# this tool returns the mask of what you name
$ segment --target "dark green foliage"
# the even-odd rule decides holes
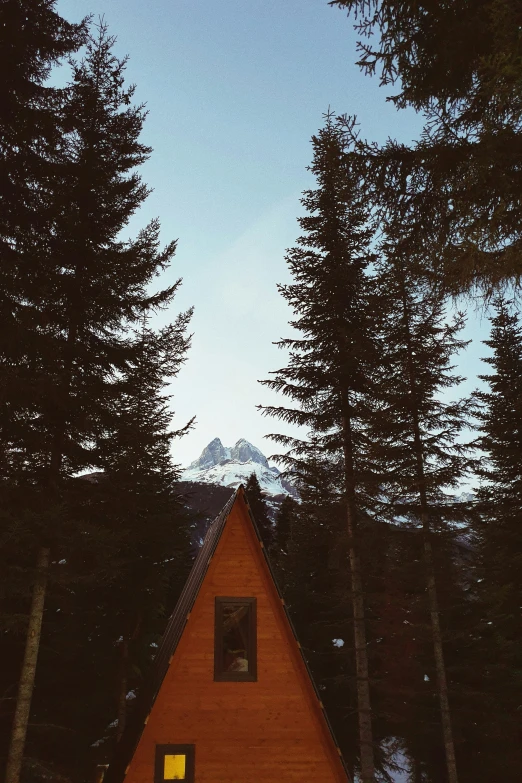
[[[384,317],[382,384],[371,435],[373,459],[382,477],[383,503],[379,513],[389,518],[402,517],[401,525],[412,539],[412,547],[402,563],[391,550],[386,568],[394,569],[402,582],[409,585],[406,593],[395,594],[394,606],[388,606],[385,614],[394,616],[401,605],[409,607],[408,623],[414,623],[414,641],[409,669],[409,694],[405,723],[393,728],[393,736],[402,736],[417,762],[423,766],[429,780],[445,779],[428,608],[423,583],[425,579],[419,524],[423,507],[419,486],[424,488],[434,564],[452,718],[460,781],[486,780],[501,771],[503,779],[516,780],[516,759],[513,712],[509,716],[500,696],[508,681],[493,677],[495,650],[488,640],[484,622],[486,592],[476,587],[475,537],[470,534],[479,523],[474,501],[456,501],[446,492],[457,491],[464,474],[476,465],[462,439],[474,408],[469,400],[447,402],[446,394],[460,380],[451,373],[451,356],[464,345],[457,335],[463,317],[457,315],[452,323],[445,323],[444,297],[415,277],[415,266],[400,253],[401,245],[390,239],[383,249],[386,253],[379,269],[381,283],[389,297]],[[416,421],[423,469],[420,475],[415,461]],[[383,648],[386,672],[398,653]],[[392,685],[390,674],[381,680],[384,695]],[[420,673],[429,675],[429,685],[420,677]],[[394,637],[400,636],[395,622]]]
[[[184,497],[193,517],[191,541],[195,553],[203,539],[210,523],[217,517],[232,495],[233,489],[216,484],[210,484],[186,481],[182,481],[177,484],[179,494]]]
[[[59,547],[62,536],[70,541],[72,531],[63,527],[63,481],[79,470],[101,463],[95,446],[107,412],[115,375],[125,371],[133,352],[124,330],[141,318],[143,313],[170,302],[177,284],[155,294],[149,294],[148,286],[174,255],[175,242],[159,250],[157,220],[141,232],[136,240],[123,241],[117,236],[148,193],[134,168],[147,158],[149,150],[138,141],[144,117],[143,108],[131,106],[133,88],[126,90],[123,83],[124,64],[112,55],[113,42],[102,23],[94,37],[88,37],[85,60],[72,64],[74,80],[65,90],[59,107],[54,106],[56,133],[60,133],[60,158],[54,162],[53,175],[47,194],[53,212],[37,234],[43,250],[18,255],[16,280],[29,281],[33,288],[22,291],[7,282],[5,293],[11,297],[13,318],[31,337],[20,342],[22,353],[2,355],[2,382],[8,404],[2,406],[3,476],[20,488],[21,502],[17,510],[17,525],[24,523],[23,501],[28,484],[41,494],[39,501],[50,515],[55,506],[55,524],[30,525],[35,545],[43,538]],[[26,232],[30,240],[34,228]]]
[[[64,92],[45,83],[51,68],[76,51],[86,37],[86,24],[72,25],[55,13],[55,0],[5,0],[0,5],[0,65],[3,75],[0,87],[0,271],[0,369],[0,448],[3,476],[6,470],[4,451],[10,448],[11,437],[16,439],[20,424],[12,406],[20,410],[30,406],[31,387],[27,388],[27,378],[21,377],[22,369],[39,341],[40,317],[34,305],[44,296],[46,266],[49,261],[48,236],[57,213],[52,194],[62,153],[63,127],[61,114],[66,96]]]
[[[262,412],[290,423],[305,426],[320,439],[320,449],[337,454],[342,450],[340,397],[345,386],[349,394],[350,420],[354,423],[353,444],[359,507],[365,508],[366,484],[370,477],[364,458],[364,435],[359,425],[368,414],[368,402],[377,351],[374,335],[371,283],[366,271],[375,258],[370,248],[372,233],[366,225],[367,218],[359,180],[351,178],[344,164],[346,138],[341,126],[328,114],[324,128],[313,138],[314,160],[310,169],[317,179],[318,189],[305,192],[302,202],[308,213],[298,221],[305,234],[297,240],[297,246],[287,253],[287,263],[294,279],[293,283],[279,287],[280,293],[288,301],[297,317],[290,325],[302,334],[298,339],[282,339],[277,345],[290,351],[289,366],[273,373],[276,377],[263,383],[296,403],[296,408],[266,407]],[[309,442],[277,435],[272,440],[292,448],[289,455],[281,457],[281,461],[298,478],[301,469],[306,471],[310,452]]]
[[[520,283],[522,234],[520,151],[522,140],[522,57],[521,16],[519,0],[492,0],[415,3],[390,0],[335,0],[334,4],[358,13],[359,31],[364,37],[378,33],[361,44],[361,67],[371,73],[380,67],[382,84],[399,83],[402,89],[393,99],[399,107],[411,106],[425,113],[425,127],[420,141],[410,146],[390,140],[382,147],[353,139],[367,183],[382,213],[400,219],[413,249],[423,250],[425,268],[435,274],[439,283],[455,292],[467,292],[476,287],[486,296],[508,279]]]
[[[263,543],[268,550],[272,547],[274,534],[273,527],[268,515],[268,510],[256,474],[252,473],[248,478],[245,489],[249,505],[251,509]]]
[[[66,508],[66,480],[80,469],[101,464],[95,446],[107,415],[116,373],[125,371],[133,350],[124,330],[141,318],[143,313],[170,302],[177,284],[153,295],[147,290],[155,275],[166,267],[174,252],[175,242],[160,252],[158,244],[159,224],[154,221],[133,241],[122,241],[117,236],[148,193],[135,170],[150,152],[138,141],[145,113],[130,103],[133,91],[123,88],[124,63],[112,56],[113,41],[102,24],[94,37],[88,38],[85,61],[73,65],[74,80],[65,90],[59,105],[51,103],[60,154],[53,161],[53,175],[45,194],[52,209],[41,226],[20,228],[19,240],[14,237],[15,248],[20,248],[35,235],[40,245],[16,256],[16,276],[6,279],[3,294],[10,298],[10,315],[27,336],[19,341],[16,355],[7,347],[1,358],[4,401],[2,408],[2,477],[9,482],[9,506],[4,507],[19,540],[21,560],[34,557],[35,548],[44,540],[54,546],[74,546],[75,537]],[[20,290],[19,279],[32,287]],[[38,72],[45,77],[45,63]],[[25,201],[19,195],[21,210]]]
[[[477,391],[475,395],[480,406],[477,415],[481,435],[476,442],[483,452],[479,473],[481,480],[477,493],[480,516],[475,528],[478,557],[476,591],[482,613],[477,619],[479,634],[477,642],[478,652],[484,661],[484,685],[489,701],[489,710],[499,716],[487,724],[492,742],[502,743],[504,756],[515,774],[521,763],[518,753],[521,744],[515,739],[520,720],[520,685],[522,681],[520,610],[522,603],[522,476],[520,455],[522,451],[522,331],[518,314],[509,302],[500,296],[495,302],[495,315],[491,318],[492,328],[490,339],[484,342],[493,349],[493,355],[485,359],[492,369],[490,374],[480,376],[489,386],[489,391]]]
[[[457,336],[463,325],[463,315],[457,315],[452,325],[445,323],[444,295],[430,290],[423,280],[415,277],[411,261],[403,254],[400,241],[390,228],[388,238],[382,245],[383,258],[378,267],[384,316],[382,320],[382,370],[375,414],[371,427],[372,455],[381,477],[382,501],[381,514],[391,519],[397,517],[421,539],[424,578],[427,588],[424,616],[431,626],[433,641],[433,667],[436,672],[437,692],[440,700],[441,730],[439,736],[432,737],[432,746],[445,747],[449,780],[457,781],[457,768],[452,730],[450,689],[444,658],[444,633],[441,629],[437,577],[434,560],[442,533],[447,536],[455,522],[466,518],[466,513],[444,493],[457,488],[470,467],[466,446],[458,440],[468,422],[469,401],[446,402],[441,397],[442,390],[450,389],[462,379],[452,376],[450,362],[456,351],[465,345]]]
[[[277,554],[282,551],[286,552],[292,535],[292,527],[293,521],[296,511],[296,502],[291,496],[287,495],[283,499],[275,520],[274,543],[274,548]]]
[[[519,65],[522,50],[519,32],[520,22],[520,7],[516,0],[478,0],[472,3],[460,0],[444,3],[428,0],[421,5],[413,0],[402,2],[395,0],[333,0],[329,4],[347,9],[355,15],[356,29],[366,40],[360,41],[358,47],[362,56],[359,65],[370,75],[380,70],[381,85],[400,83],[401,92],[392,99],[401,108],[410,105],[418,110],[427,109],[434,104],[444,108],[449,104],[460,104],[467,114],[487,123],[490,113],[485,111],[489,100],[493,106],[503,106],[506,113],[513,115],[520,110],[519,97],[522,84]]]
[[[27,771],[32,783],[48,774],[84,781],[90,746],[123,705],[126,687],[139,682],[151,659],[152,647],[190,566],[188,523],[176,486],[179,476],[170,454],[171,440],[184,431],[169,432],[170,418],[163,389],[167,379],[176,377],[189,344],[186,332],[190,312],[156,334],[145,325],[149,314],[170,304],[180,282],[151,293],[155,276],[166,269],[175,251],[174,241],[160,249],[158,221],[154,221],[131,240],[120,235],[149,192],[136,170],[151,152],[139,139],[145,115],[144,108],[131,105],[134,88],[124,86],[125,63],[113,56],[113,42],[103,22],[87,37],[84,60],[71,62],[72,81],[60,92],[42,87],[49,67],[85,39],[85,27],[73,28],[52,14],[54,2],[32,3],[24,25],[33,35],[19,66],[35,96],[23,104],[35,117],[13,117],[21,136],[3,147],[1,166],[17,187],[2,227],[1,247],[12,252],[2,268],[2,317],[17,341],[0,341],[2,481],[1,509],[2,537],[3,648],[7,664],[2,671],[2,737],[7,739],[19,671],[35,553],[42,542],[51,546],[52,558],[32,717],[27,744]],[[85,467],[106,472],[98,483],[72,477]],[[33,165],[25,186],[15,166],[29,165]],[[19,3],[3,3],[1,13],[20,7]],[[14,27],[2,26],[2,32],[15,37]],[[26,129],[33,135],[17,147]],[[145,319],[139,334],[132,330]]]
[[[490,340],[485,341],[493,350],[493,356],[483,359],[494,369],[491,374],[478,376],[489,384],[489,391],[478,391],[475,396],[481,404],[477,416],[482,434],[477,443],[484,453],[480,474],[482,481],[477,493],[482,513],[482,523],[479,528],[479,542],[484,591],[488,595],[496,633],[503,649],[503,664],[518,672],[522,669],[520,622],[520,608],[522,601],[522,331],[519,315],[510,309],[510,303],[499,297],[495,303],[496,315],[491,319],[492,329]]]
[[[279,435],[269,436],[290,450],[279,459],[291,472],[298,485],[307,483],[308,474],[330,462],[339,477],[337,496],[344,507],[350,569],[344,576],[347,584],[351,577],[356,657],[359,674],[356,681],[360,738],[362,778],[366,783],[374,780],[374,744],[372,740],[365,634],[363,586],[360,569],[358,527],[362,517],[372,508],[377,485],[367,455],[366,429],[378,352],[374,324],[377,309],[373,300],[369,270],[374,258],[371,248],[372,232],[368,227],[369,211],[360,180],[346,166],[347,138],[342,126],[328,112],[324,128],[312,139],[314,155],[310,169],[317,181],[317,189],[306,191],[301,201],[308,213],[298,221],[304,232],[286,258],[294,282],[278,288],[293,309],[296,319],[290,325],[300,333],[299,338],[282,340],[277,344],[290,352],[288,365],[274,373],[275,379],[262,382],[271,389],[281,392],[294,403],[294,407],[265,407],[263,413],[308,428],[308,440]]]
[[[138,141],[144,117],[143,108],[131,106],[132,91],[123,86],[124,63],[117,60],[112,53],[113,40],[101,24],[95,36],[88,39],[85,60],[73,64],[74,81],[67,88],[56,122],[62,131],[59,163],[55,164],[49,195],[53,213],[39,235],[44,250],[21,256],[17,275],[32,284],[29,291],[8,290],[23,308],[15,318],[24,325],[29,318],[30,344],[23,341],[24,355],[10,361],[10,374],[25,391],[18,397],[11,396],[3,430],[8,469],[21,480],[57,486],[61,478],[97,462],[90,446],[104,405],[107,383],[116,370],[125,368],[129,347],[121,329],[139,319],[144,309],[162,306],[172,296],[176,285],[151,296],[147,289],[156,274],[167,266],[175,251],[175,242],[160,252],[157,220],[141,231],[136,240],[122,241],[118,235],[148,193],[135,170],[151,151]]]
[[[148,157],[150,150],[138,141],[145,115],[143,109],[130,104],[134,88],[126,89],[123,83],[125,62],[117,60],[112,52],[113,40],[101,24],[96,36],[89,39],[85,60],[73,66],[74,77],[67,106],[67,118],[70,129],[67,139],[67,157],[60,182],[61,216],[54,243],[56,256],[60,262],[45,309],[52,324],[52,345],[56,371],[49,374],[49,356],[46,362],[48,376],[54,377],[54,384],[41,395],[42,427],[48,426],[52,432],[50,472],[67,469],[70,462],[76,467],[95,463],[88,443],[82,443],[82,430],[90,437],[105,406],[106,385],[115,371],[124,369],[129,356],[129,345],[121,330],[140,319],[144,311],[163,306],[171,300],[177,284],[152,295],[147,290],[156,275],[167,266],[175,251],[175,242],[170,243],[163,251],[159,249],[159,225],[156,220],[140,232],[136,240],[123,241],[119,237],[120,232],[149,192],[134,169]]]
[[[421,502],[419,489],[424,491],[431,510],[431,524],[437,529],[461,518],[466,508],[449,504],[445,491],[456,490],[473,465],[469,446],[462,442],[462,436],[470,425],[471,400],[445,401],[442,396],[465,379],[453,374],[452,358],[468,344],[457,337],[465,324],[463,313],[457,313],[450,322],[446,314],[446,299],[443,293],[431,290],[424,280],[416,276],[415,267],[403,254],[400,242],[390,237],[382,245],[382,257],[377,267],[382,315],[380,324],[382,345],[380,379],[371,426],[372,460],[379,473],[383,498],[381,513],[408,515],[411,522],[420,520]],[[419,474],[419,456],[422,464],[422,479]]]
[[[158,642],[167,617],[186,579],[190,565],[190,519],[178,490],[179,470],[172,460],[171,447],[174,438],[183,434],[190,426],[191,422],[180,432],[169,431],[172,414],[167,408],[169,397],[164,394],[164,388],[178,373],[189,345],[186,331],[190,312],[178,317],[176,322],[155,333],[144,322],[134,341],[135,355],[125,375],[116,381],[109,424],[100,444],[101,462],[105,471],[94,485],[87,513],[84,505],[77,510],[80,517],[106,529],[114,537],[109,580],[83,592],[82,599],[90,647],[98,650],[98,660],[109,659],[103,669],[105,700],[103,713],[98,706],[96,731],[99,739],[110,719],[117,716],[122,727],[126,711],[125,696],[130,690],[139,686],[152,661],[155,647],[149,646]],[[102,745],[103,758],[107,758],[112,743]]]

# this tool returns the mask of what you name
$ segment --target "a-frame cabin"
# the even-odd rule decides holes
[[[177,779],[192,783],[347,783],[349,777],[272,572],[242,486],[210,526],[158,650],[153,677],[142,690],[103,783],[161,783]]]

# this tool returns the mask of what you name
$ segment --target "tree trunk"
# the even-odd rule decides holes
[[[358,707],[361,777],[361,783],[374,783],[375,775],[369,680],[364,607],[360,562],[354,546],[349,545],[349,556],[351,571],[351,579],[352,599],[354,619],[354,630]]]
[[[117,740],[119,741],[124,731],[126,722],[127,706],[126,698],[127,692],[128,649],[128,643],[127,639],[123,639],[121,643],[121,651],[120,674],[119,682],[118,705],[117,716],[118,724],[116,736]]]
[[[109,765],[107,764],[99,764],[96,766],[94,778],[94,783],[103,783],[104,778],[106,772]]]
[[[438,603],[431,542],[431,534],[428,527],[423,518],[424,559],[427,578],[427,588],[432,631],[435,663],[444,742],[449,783],[458,783],[458,779],[451,723],[451,716],[449,703],[447,682],[443,651],[442,637],[439,618]]]
[[[17,700],[13,722],[6,771],[5,783],[19,783],[34,683],[37,658],[38,654],[50,557],[50,550],[46,548],[41,548],[38,554],[36,580],[34,585],[24,657],[20,679]]]
[[[142,611],[138,611],[135,620],[132,630],[129,636],[122,639],[121,646],[120,673],[118,697],[118,707],[117,712],[118,726],[116,735],[118,742],[123,734],[126,725],[127,707],[127,693],[129,665],[129,642],[137,639],[141,628],[143,617]]]
[[[458,783],[454,745],[452,732],[446,673],[444,659],[438,607],[438,601],[434,568],[428,505],[424,467],[423,445],[420,429],[417,402],[416,381],[412,358],[412,351],[409,316],[405,287],[403,282],[403,303],[407,342],[408,369],[412,407],[411,411],[412,415],[417,482],[421,509],[421,517],[423,536],[424,560],[426,574],[429,610],[430,614],[439,699],[448,778],[449,783]]]
[[[364,601],[360,561],[356,544],[356,522],[353,450],[350,415],[347,389],[342,389],[342,409],[343,447],[344,457],[348,546],[351,576],[351,588],[354,624],[354,632],[356,671],[356,680],[359,732],[361,783],[375,783],[375,771],[371,711]]]

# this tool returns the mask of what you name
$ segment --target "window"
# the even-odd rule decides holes
[[[257,681],[256,640],[256,598],[215,597],[215,644],[214,667],[214,680],[221,681]]]
[[[185,781],[185,783],[194,783],[194,776],[195,746],[187,744],[156,745],[155,771],[154,783],[163,783],[174,780]]]

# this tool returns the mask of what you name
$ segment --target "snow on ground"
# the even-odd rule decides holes
[[[283,486],[278,476],[274,472],[251,460],[244,462],[239,462],[232,460],[227,461],[207,468],[201,469],[187,468],[182,475],[182,481],[188,481],[215,484],[235,488],[241,483],[245,484],[252,473],[256,474],[262,490],[272,495],[285,494],[290,494]]]

